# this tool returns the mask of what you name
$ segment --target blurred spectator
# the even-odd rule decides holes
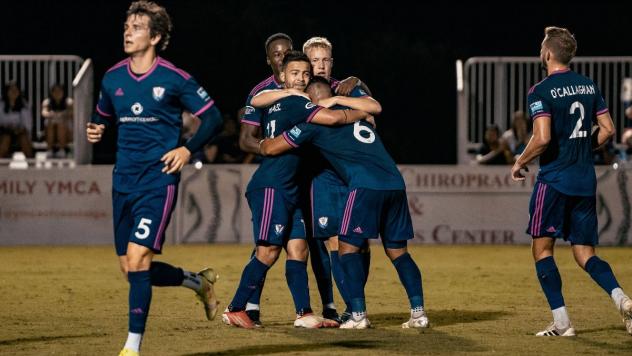
[[[2,99],[0,102],[0,157],[7,158],[12,154],[14,145],[19,146],[20,150],[29,158],[33,157],[33,149],[31,139],[32,115],[28,103],[24,98],[16,82],[10,81],[2,87]]]
[[[51,157],[65,158],[69,156],[69,151],[68,144],[72,139],[73,100],[67,96],[62,85],[56,84],[51,87],[49,95],[42,103],[42,116],[44,119],[48,156]]]
[[[239,147],[239,135],[237,121],[227,116],[224,117],[223,131],[217,136],[204,148],[205,160],[208,163],[243,163],[246,155]]]
[[[508,161],[506,157],[512,154],[506,154],[507,149],[508,151],[507,145],[503,144],[500,138],[500,131],[497,125],[488,126],[485,132],[484,141],[476,156],[476,162],[480,164],[491,165],[505,165],[513,162]]]
[[[513,113],[512,128],[504,132],[501,137],[501,144],[506,145],[504,152],[507,155],[506,160],[511,163],[523,152],[531,136],[531,131],[528,118],[523,111],[517,111]]]

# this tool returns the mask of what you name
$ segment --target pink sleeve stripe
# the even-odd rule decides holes
[[[596,115],[600,115],[608,112],[609,110],[610,109],[607,108],[603,109],[597,112]]]
[[[110,117],[113,115],[111,114],[106,113],[100,109],[98,105],[96,107],[96,111],[102,116],[106,117]]]
[[[283,137],[286,141],[289,144],[293,147],[295,148],[299,147],[296,143],[292,142],[292,141],[288,136],[286,132],[283,132]]]
[[[272,76],[261,82],[252,89],[249,95],[254,95],[257,93],[266,86],[270,84],[274,79],[274,77]]]
[[[319,111],[323,109],[323,107],[317,107],[309,116],[306,121],[307,123],[311,122],[314,117]]]
[[[540,113],[536,115],[531,119],[534,120],[540,117],[551,117],[551,114],[549,113]]]
[[[119,62],[113,66],[109,69],[106,71],[108,72],[112,71],[123,66],[127,65],[128,61],[129,63],[129,58],[127,58]]]
[[[191,77],[191,75],[185,71],[176,67],[168,62],[165,61],[161,59],[160,58],[159,63],[160,65],[177,73],[181,76],[186,80],[189,80]]]
[[[214,104],[214,100],[212,100],[203,107],[196,112],[195,111],[194,116],[198,116],[207,110]]]
[[[257,122],[253,121],[249,121],[249,120],[242,119],[241,122],[242,123],[254,126],[261,126],[261,124]]]

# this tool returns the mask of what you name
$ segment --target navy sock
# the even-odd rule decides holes
[[[264,279],[269,268],[270,267],[261,262],[255,257],[250,260],[243,270],[239,285],[234,297],[229,307],[231,311],[240,311],[245,309],[246,304],[251,296],[260,285],[262,280]]]
[[[363,282],[365,286],[368,280],[369,273],[370,269],[371,254],[370,250],[365,251],[367,252],[361,252],[363,267],[364,274],[364,278]],[[367,243],[367,247],[368,249],[368,245]]]
[[[344,272],[341,265],[339,256],[338,251],[331,251],[330,255],[331,259],[332,271],[333,277],[335,281],[342,298],[346,305],[346,309],[349,311],[351,310],[351,306],[349,297],[346,288],[344,280]]]
[[[312,238],[308,238],[308,242],[311,260],[312,269],[314,273],[323,306],[334,302],[333,293],[332,268],[331,260],[323,240]]]
[[[152,262],[150,267],[151,283],[154,286],[181,286],[184,279],[184,274],[182,269],[173,266],[166,263],[155,261]]]
[[[128,272],[128,280],[130,285],[129,300],[129,331],[133,333],[144,333],[147,318],[150,306],[152,294],[151,277],[149,271],[139,271],[137,272]]]
[[[392,261],[392,262],[396,269],[401,282],[405,289],[410,302],[411,308],[412,309],[423,307],[423,295],[421,274],[419,269],[409,253],[404,253],[404,254]]]
[[[344,273],[344,279],[350,302],[353,312],[362,312],[366,311],[364,289],[364,277],[362,257],[360,253],[348,253],[340,256],[340,260]]]
[[[585,268],[586,272],[590,275],[592,279],[610,295],[613,289],[620,287],[617,281],[609,264],[596,256],[592,256],[585,264]]]
[[[265,275],[260,282],[260,283],[252,294],[250,298],[248,299],[248,303],[259,305],[260,303],[262,293],[265,282]],[[255,258],[256,250],[256,246],[252,251],[251,255],[251,259]]]
[[[293,298],[297,314],[311,312],[307,270],[307,263],[305,262],[294,260],[286,260],[286,268],[285,272],[287,283]]]
[[[552,256],[550,256],[535,262],[537,276],[551,309],[552,310],[556,309],[565,305],[562,293],[562,281],[558,269]]]

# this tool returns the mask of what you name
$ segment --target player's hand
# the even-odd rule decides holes
[[[303,91],[298,89],[290,88],[291,89],[286,89],[289,94],[292,95],[296,95],[304,97],[309,100],[311,100],[308,94],[307,94]]]
[[[99,142],[102,138],[103,133],[105,129],[105,125],[88,122],[86,131],[87,135],[87,140],[91,143],[95,143]]]
[[[337,97],[335,96],[333,97],[332,97],[321,99],[319,100],[318,105],[322,107],[329,108],[337,104]]]
[[[340,82],[337,87],[335,91],[337,95],[348,96],[354,88],[358,83],[359,79],[356,77],[351,76]]]
[[[372,125],[372,126],[375,130],[376,126],[375,117],[372,115],[368,114],[367,118],[365,120]]]
[[[517,181],[524,181],[526,177],[522,174],[521,170],[524,169],[526,173],[527,171],[528,173],[528,167],[520,165],[517,161],[513,166],[511,170],[512,180]]]
[[[191,153],[185,146],[181,146],[168,152],[162,156],[161,160],[165,165],[162,170],[163,173],[170,174],[176,173],[180,171],[189,161]]]

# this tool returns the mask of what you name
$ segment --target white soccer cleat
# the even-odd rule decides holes
[[[575,329],[570,324],[567,328],[559,329],[556,327],[554,322],[552,322],[546,329],[537,333],[536,332],[536,336],[566,336],[564,337],[572,336],[576,336]]]
[[[219,302],[215,294],[213,285],[217,280],[220,276],[211,268],[206,268],[197,273],[200,277],[201,283],[200,289],[196,293],[198,298],[202,303],[204,307],[206,316],[208,320],[213,320],[218,312],[218,308]]]
[[[626,296],[621,302],[620,307],[619,305],[619,310],[623,318],[623,321],[627,332],[631,334],[632,334],[632,299]]]
[[[409,320],[406,322],[402,323],[402,328],[426,328],[429,326],[429,322],[428,318],[425,313],[426,312],[422,312],[421,316],[414,318],[411,311],[411,316]]]
[[[340,329],[367,329],[371,327],[370,321],[369,321],[367,317],[365,317],[357,321],[353,319],[353,317],[348,320],[340,325]]]
[[[299,314],[294,322],[294,327],[301,328],[310,328],[308,329],[322,328],[323,326],[324,319],[311,313],[303,314],[301,317]]]

